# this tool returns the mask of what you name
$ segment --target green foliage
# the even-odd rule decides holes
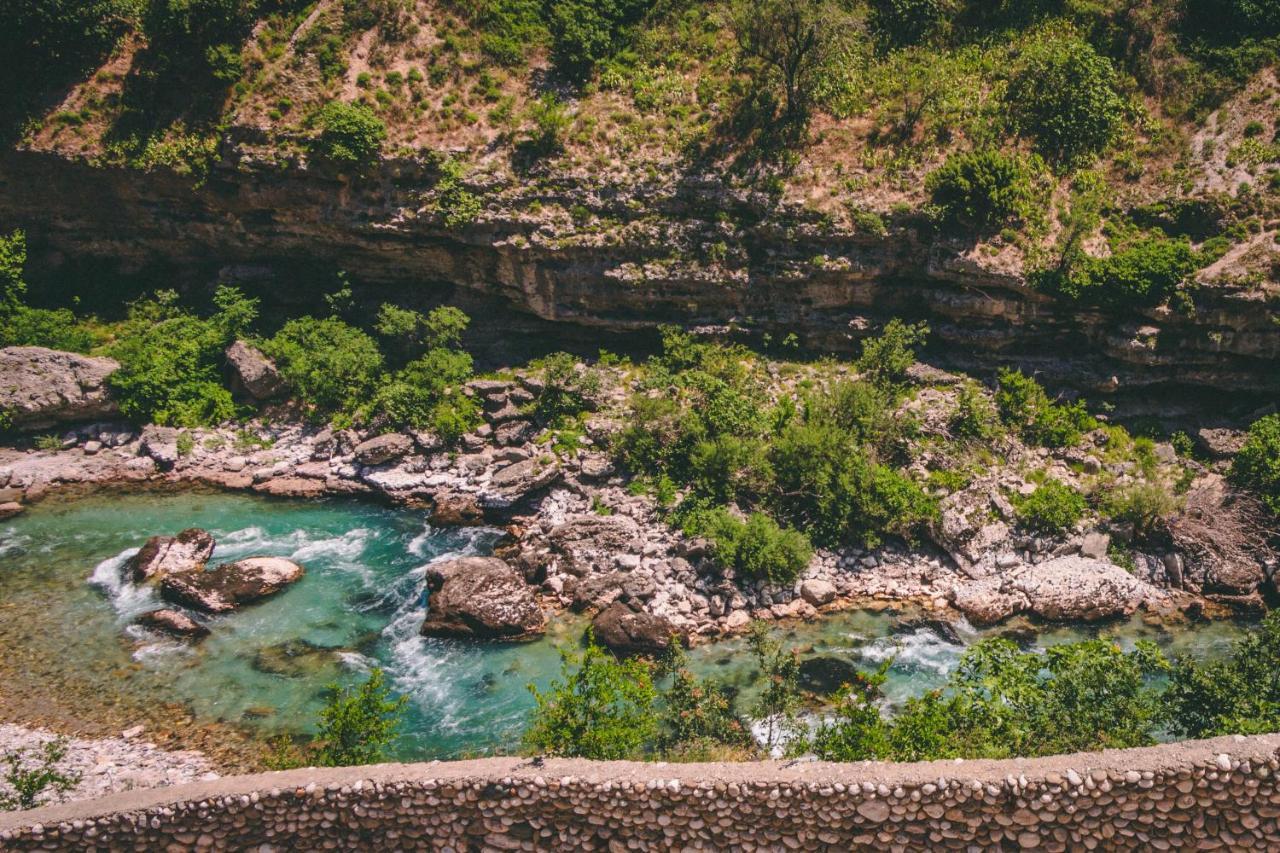
[[[1115,520],[1132,526],[1134,540],[1140,542],[1152,540],[1166,529],[1166,520],[1179,509],[1179,501],[1163,484],[1156,481],[1144,481],[1107,494],[1104,501],[1103,510]]]
[[[612,56],[625,46],[629,38],[630,27],[643,16],[651,4],[651,0],[548,0],[548,22],[552,43],[552,59],[557,69],[569,79],[584,80],[590,76],[599,62]]]
[[[748,640],[759,667],[764,687],[751,715],[765,724],[763,747],[770,753],[798,732],[797,712],[800,706],[799,677],[799,659],[794,650],[786,648],[770,634],[769,626],[761,622],[755,622],[750,626]]]
[[[175,67],[212,75],[220,71],[223,82],[228,82],[239,74],[227,64],[239,65],[238,45],[249,30],[258,13],[258,0],[147,0],[142,18],[142,28],[147,37],[151,59],[158,67]]]
[[[1034,138],[1038,148],[1045,157],[1067,167],[1085,165],[1105,150],[1120,132],[1127,110],[1125,99],[1118,92],[1118,79],[1110,61],[1080,39],[1051,33],[1032,44],[1010,80],[1006,97],[1009,111],[1018,131]]]
[[[21,0],[3,4],[4,27],[0,28],[0,50],[6,59],[0,74],[0,105],[23,99],[36,86],[57,81],[69,72],[78,72],[99,59],[114,46],[135,16],[139,4],[134,0]]]
[[[760,512],[753,512],[743,521],[722,507],[689,514],[684,523],[685,532],[690,535],[707,537],[711,542],[716,559],[749,579],[767,579],[771,584],[786,585],[792,583],[807,567],[812,554],[812,548],[807,537],[800,531],[781,527],[770,517]]]
[[[99,340],[92,330],[78,320],[70,309],[39,309],[20,306],[0,326],[0,346],[40,346],[65,351],[86,353],[98,345]]]
[[[242,338],[249,334],[259,314],[259,299],[248,297],[236,287],[226,284],[217,286],[213,298],[213,302],[217,310],[214,316],[223,337],[228,340]]]
[[[1163,671],[1166,664],[1154,646],[1144,642],[1128,654],[1103,639],[1053,646],[1042,652],[1022,652],[1009,640],[990,638],[968,649],[944,689],[909,699],[894,717],[886,718],[879,710],[881,673],[864,676],[859,687],[845,699],[834,717],[819,728],[808,747],[822,759],[845,761],[879,759],[906,761],[948,758],[996,758],[1149,745],[1162,716],[1160,694],[1149,684],[1150,677]]]
[[[1032,197],[1032,169],[1023,158],[1015,154],[1005,154],[993,148],[950,155],[945,163],[926,178],[926,189],[931,193],[933,203],[940,208],[946,221],[956,225],[982,229],[997,227],[1024,216]]]
[[[560,152],[564,145],[564,137],[574,121],[563,103],[552,91],[542,95],[530,105],[528,115],[533,124],[533,128],[526,142],[527,149],[535,156],[544,157]]]
[[[479,403],[463,393],[463,384],[473,376],[473,364],[470,355],[463,351],[437,346],[430,349],[421,357],[409,363],[377,391],[370,404],[371,418],[376,425],[400,429],[429,430],[447,444],[454,443],[480,423]]]
[[[0,790],[0,811],[25,810],[35,808],[39,803],[42,794],[51,790],[62,794],[74,788],[81,780],[78,773],[64,771],[58,768],[66,757],[67,743],[66,738],[54,738],[28,751],[20,750],[6,751],[0,759],[4,766],[3,782],[9,791]]]
[[[1083,432],[1095,428],[1098,424],[1088,413],[1082,400],[1067,404],[1053,403],[1037,381],[1018,372],[1006,369],[999,372],[996,403],[1002,422],[1031,443],[1053,448],[1071,446],[1078,443]]]
[[[920,43],[936,33],[943,27],[947,20],[948,4],[945,0],[872,0],[871,25],[882,41],[891,46],[900,46]]]
[[[530,752],[561,757],[579,757],[602,760],[616,760],[636,757],[644,746],[654,741],[659,732],[659,720],[655,705],[657,697],[649,665],[639,660],[620,661],[596,644],[593,637],[588,635],[585,648],[579,656],[563,649],[561,679],[553,682],[545,693],[532,684],[528,687],[535,699],[536,707],[524,734],[524,746]]]
[[[1152,305],[1161,303],[1174,294],[1203,263],[1186,238],[1173,239],[1160,235],[1143,237],[1103,258],[1082,256],[1063,273],[1045,279],[1046,288],[1066,297],[1117,305]]]
[[[1082,518],[1087,510],[1087,503],[1083,495],[1056,479],[1048,479],[1027,496],[1015,495],[1013,501],[1019,522],[1027,528],[1037,532],[1055,534],[1069,530]]]
[[[929,332],[928,323],[906,324],[895,318],[886,325],[879,337],[863,340],[861,354],[856,364],[858,371],[879,386],[888,386],[900,382],[916,359],[913,347],[926,342]]]
[[[27,288],[24,274],[27,255],[25,233],[18,229],[7,236],[0,235],[0,319],[4,319],[24,305]]]
[[[354,31],[365,31],[377,27],[385,40],[392,41],[399,41],[407,35],[412,24],[413,0],[343,0],[343,18],[348,29]]]
[[[480,199],[463,185],[466,171],[465,166],[462,162],[451,158],[444,161],[440,167],[440,177],[435,188],[436,193],[435,210],[441,217],[445,227],[451,230],[463,227],[475,221],[483,209]]]
[[[1245,443],[1232,462],[1231,477],[1237,483],[1256,492],[1273,513],[1280,514],[1280,415],[1273,414],[1262,418],[1252,424]]]
[[[331,767],[364,765],[382,762],[388,759],[388,748],[397,738],[408,696],[392,698],[390,687],[386,685],[383,671],[375,668],[363,683],[353,688],[340,688],[335,684],[330,686],[333,695],[320,713],[320,724],[317,738],[320,745],[315,757],[317,765]]]
[[[335,317],[321,319],[303,317],[288,321],[275,336],[263,342],[262,350],[275,361],[282,377],[287,381],[300,401],[313,408],[315,414],[321,416],[353,411],[370,396],[377,384],[383,362],[377,345],[367,334]]]
[[[118,339],[107,352],[122,364],[107,380],[119,400],[122,414],[136,422],[178,426],[199,426],[219,423],[233,418],[238,411],[228,390],[222,386],[220,375],[230,330],[245,319],[243,298],[231,288],[220,291],[224,303],[232,309],[230,316],[217,313],[205,320],[177,308],[175,294],[166,291],[131,306],[129,317]]]
[[[999,424],[994,406],[974,383],[966,383],[960,387],[957,397],[956,409],[951,416],[948,426],[952,434],[960,438],[983,440],[993,437],[998,431]]]
[[[1176,735],[1199,738],[1230,734],[1252,734],[1276,731],[1280,726],[1280,681],[1275,677],[1280,668],[1280,612],[1274,611],[1266,616],[1261,625],[1235,642],[1230,658],[1203,663],[1184,657],[1175,660],[1169,686],[1164,697],[1168,723]]]
[[[320,133],[311,141],[311,152],[341,167],[365,167],[377,160],[387,135],[387,129],[382,120],[366,105],[332,101],[325,105],[318,114],[316,120]]]
[[[530,408],[532,413],[538,422],[545,425],[558,426],[582,413],[595,407],[594,399],[601,391],[603,381],[599,372],[582,364],[571,354],[560,352],[548,356],[532,365],[538,372],[542,385]]]
[[[747,751],[754,745],[749,729],[733,710],[733,705],[723,686],[711,680],[696,678],[689,669],[688,657],[680,643],[674,641],[660,667],[660,675],[671,675],[671,685],[663,692],[660,719],[659,747],[664,755],[685,757],[710,752],[718,745]]]

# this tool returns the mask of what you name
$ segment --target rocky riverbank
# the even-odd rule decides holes
[[[520,407],[534,378],[474,381],[467,390],[482,400],[487,422],[455,449],[444,449],[429,434],[372,434],[314,426],[282,418],[214,429],[187,430],[106,422],[80,426],[62,433],[55,449],[0,447],[0,497],[14,507],[56,492],[99,487],[210,486],[284,496],[358,495],[422,507],[436,525],[488,524],[505,526],[511,537],[498,553],[516,568],[547,612],[565,608],[598,613],[598,632],[630,650],[657,649],[672,632],[696,641],[742,631],[752,619],[814,618],[819,612],[881,601],[912,603],[944,613],[957,611],[982,624],[1020,613],[1056,620],[1089,620],[1129,614],[1137,610],[1202,612],[1202,584],[1172,584],[1167,566],[1183,559],[1148,556],[1128,572],[1109,562],[1105,534],[1081,530],[1059,537],[1029,536],[1015,531],[1006,505],[1001,518],[1001,488],[1026,489],[1015,460],[948,499],[932,542],[818,552],[795,584],[781,587],[736,578],[712,559],[705,542],[690,539],[666,525],[652,497],[632,493],[603,448],[614,425],[607,410],[588,420],[580,448],[558,452],[541,440]],[[1225,576],[1213,581],[1230,601],[1260,608],[1261,567],[1253,576],[1238,567],[1236,587]],[[1075,476],[1068,462],[1028,448],[1018,450],[1064,478]]]
[[[66,790],[48,789],[39,797],[38,806],[88,799],[134,790],[216,780],[220,777],[209,758],[197,750],[167,751],[150,742],[145,727],[138,725],[125,730],[117,737],[92,738],[64,737],[65,755],[57,763],[56,771],[75,782]],[[0,723],[0,756],[15,753],[24,756],[30,766],[34,766],[45,745],[60,738],[47,730]],[[0,781],[0,792],[6,792],[6,784]]]

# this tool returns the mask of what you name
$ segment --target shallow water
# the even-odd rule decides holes
[[[545,685],[559,673],[558,647],[576,642],[584,624],[575,617],[556,618],[546,639],[524,644],[489,644],[422,638],[417,634],[425,610],[424,569],[432,560],[452,555],[489,553],[499,534],[489,529],[432,530],[422,512],[343,500],[284,501],[221,493],[181,493],[97,497],[35,505],[25,515],[0,524],[0,598],[7,618],[21,618],[22,630],[4,632],[2,652],[59,670],[41,676],[96,691],[126,690],[189,706],[199,719],[246,725],[263,735],[311,731],[328,684],[354,682],[371,666],[381,666],[412,703],[396,757],[404,759],[443,758],[514,750],[532,701],[527,684]],[[258,554],[289,557],[306,566],[306,577],[280,595],[238,613],[211,620],[213,635],[195,647],[153,637],[129,625],[134,616],[159,604],[154,592],[123,580],[123,565],[149,535],[174,533],[190,525],[207,529],[217,538],[216,562]],[[856,611],[778,630],[805,653],[838,656],[869,667],[893,657],[887,693],[893,701],[941,684],[963,649],[927,627],[905,627],[902,613]],[[1042,630],[1029,644],[1039,646],[1101,634],[1127,645],[1147,637],[1168,650],[1206,656],[1221,654],[1246,626],[1219,622],[1171,631],[1135,619],[1098,628],[1065,627]],[[694,650],[694,668],[727,681],[748,707],[758,680],[743,640],[735,639]],[[965,643],[1005,629],[977,631],[961,623],[959,633]],[[104,678],[103,673],[130,673],[128,678]]]

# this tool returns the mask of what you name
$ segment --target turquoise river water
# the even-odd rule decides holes
[[[488,554],[500,534],[492,529],[433,530],[422,512],[343,500],[286,501],[223,493],[143,494],[41,502],[0,527],[0,618],[16,620],[4,634],[5,654],[31,659],[33,666],[57,666],[59,682],[108,692],[118,681],[137,698],[185,705],[197,719],[245,726],[262,735],[309,732],[329,684],[354,682],[373,665],[385,668],[397,690],[411,697],[409,714],[397,752],[401,759],[444,758],[515,750],[531,701],[528,684],[547,685],[560,671],[558,648],[575,643],[584,625],[576,616],[554,620],[546,639],[524,644],[488,644],[424,638],[417,634],[426,605],[423,576],[429,562],[449,555]],[[129,625],[134,616],[159,604],[153,590],[123,581],[124,564],[150,534],[171,534],[191,525],[209,530],[217,538],[216,562],[252,555],[286,556],[306,566],[306,577],[282,594],[238,613],[211,620],[213,635],[195,646],[155,638]],[[940,684],[963,650],[928,628],[911,627],[905,613],[856,611],[778,630],[806,653],[838,656],[868,666],[894,656],[887,693],[896,699]],[[1222,622],[1168,629],[1136,619],[1104,626],[1042,628],[1033,641],[1037,646],[1102,633],[1127,644],[1148,637],[1170,651],[1210,656],[1222,653],[1245,626]],[[729,682],[747,705],[758,678],[741,639],[696,648],[694,667]],[[958,631],[966,642],[987,634],[961,624]],[[129,682],[102,676],[129,672]]]

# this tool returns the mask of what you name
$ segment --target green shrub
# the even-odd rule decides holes
[[[1173,239],[1161,236],[1146,236],[1104,258],[1083,257],[1065,275],[1048,277],[1049,289],[1067,297],[1121,305],[1147,305],[1158,304],[1173,295],[1201,265],[1199,257],[1185,238]]]
[[[1256,492],[1273,513],[1280,514],[1280,415],[1273,414],[1262,418],[1252,424],[1245,443],[1232,462],[1231,477],[1237,483]]]
[[[353,411],[373,393],[382,369],[382,357],[375,342],[367,334],[335,317],[321,319],[303,317],[288,321],[276,335],[263,343],[262,350],[275,360],[281,375],[289,384],[300,401],[312,407],[318,416]]]
[[[931,193],[933,202],[942,210],[944,218],[952,224],[984,229],[1000,226],[1023,215],[1032,195],[1032,170],[1020,156],[1003,153],[994,149],[982,150],[950,155],[944,164],[926,178],[926,189]]]
[[[453,443],[480,424],[479,403],[463,393],[463,384],[473,376],[472,359],[467,352],[434,346],[421,357],[408,364],[376,392],[371,402],[371,419],[376,425],[400,429],[429,430],[446,443]]]
[[[790,737],[795,737],[802,730],[796,716],[800,705],[799,678],[800,670],[798,657],[794,650],[785,647],[771,635],[769,626],[758,621],[751,624],[748,635],[749,644],[757,663],[764,688],[752,711],[752,716],[764,723],[763,746],[770,754]]]
[[[320,133],[311,141],[311,149],[314,154],[340,166],[349,167],[366,166],[376,161],[387,136],[386,124],[366,105],[333,101],[323,107],[316,118]]]
[[[152,58],[159,66],[175,66],[209,73],[228,70],[227,62],[233,55],[238,62],[238,45],[248,32],[258,13],[258,0],[148,0],[142,18],[142,28],[146,35]]]
[[[1004,369],[998,375],[996,403],[1001,420],[1028,442],[1052,448],[1071,446],[1079,442],[1083,432],[1096,428],[1097,422],[1088,413],[1082,400],[1069,404],[1053,403],[1039,384],[1019,371]]]
[[[723,508],[693,514],[686,522],[685,529],[687,534],[706,536],[711,542],[717,560],[753,581],[763,579],[778,585],[789,585],[806,569],[812,554],[812,548],[806,536],[799,531],[781,527],[770,517],[760,512],[751,513],[743,521]]]
[[[1105,497],[1103,510],[1116,521],[1132,525],[1134,540],[1139,542],[1151,540],[1165,530],[1166,520],[1179,509],[1179,501],[1163,484],[1153,481],[1145,481],[1110,493]]]
[[[1174,734],[1189,738],[1201,738],[1232,734],[1253,734],[1277,731],[1280,726],[1280,681],[1274,676],[1280,669],[1280,611],[1271,611],[1257,628],[1249,631],[1234,644],[1231,656],[1227,659],[1201,663],[1182,656],[1174,662],[1169,686],[1163,697],[1167,721]]]
[[[531,364],[539,376],[541,387],[529,409],[539,423],[554,426],[595,407],[595,399],[602,389],[602,379],[599,372],[580,363],[577,358],[568,353],[558,352]]]
[[[27,257],[25,231],[17,230],[6,236],[0,235],[0,319],[4,319],[24,305],[27,289],[25,278],[25,266]]]
[[[563,150],[564,138],[573,121],[564,104],[555,94],[550,92],[544,94],[530,105],[528,115],[533,124],[533,128],[526,142],[527,149],[536,156],[548,156]]]
[[[7,811],[26,810],[34,808],[40,804],[41,795],[50,790],[60,793],[64,793],[76,787],[81,777],[79,773],[61,769],[68,747],[66,738],[58,737],[26,750],[8,750],[0,758],[0,763],[4,764],[3,782],[8,791],[0,790],[0,810]]]
[[[6,60],[0,72],[0,104],[23,99],[33,94],[33,89],[56,81],[69,72],[78,72],[102,58],[117,42],[135,16],[138,6],[134,0],[23,0],[4,4],[4,27],[0,28],[0,47]]]
[[[916,44],[927,39],[938,31],[946,21],[948,6],[944,0],[873,0],[871,19],[872,27],[883,41],[892,46]]]
[[[397,736],[408,697],[402,696],[393,699],[381,669],[374,669],[366,680],[356,688],[340,689],[337,684],[329,686],[333,696],[321,711],[316,762],[320,766],[335,767],[373,764],[387,761],[389,748]]]
[[[21,306],[8,316],[0,327],[0,347],[11,346],[38,346],[72,352],[87,353],[99,343],[98,336],[84,324],[79,321],[70,309],[38,309]]]
[[[1072,528],[1086,513],[1088,506],[1083,495],[1056,479],[1048,479],[1027,496],[1015,495],[1013,501],[1018,520],[1025,527],[1036,532],[1052,534],[1062,533]]]
[[[530,684],[529,689],[537,703],[523,736],[525,749],[536,754],[604,760],[617,760],[637,757],[643,748],[655,740],[659,732],[659,720],[655,705],[657,697],[649,665],[639,660],[619,661],[595,643],[590,635],[580,656],[563,649],[561,679],[553,682],[545,692]]]
[[[880,336],[866,339],[862,343],[860,356],[856,364],[858,371],[874,383],[884,386],[900,382],[915,360],[914,347],[926,341],[930,330],[927,323],[906,324],[895,318],[885,326]]]
[[[480,199],[463,185],[465,174],[465,164],[451,158],[441,163],[440,176],[435,188],[436,193],[435,210],[441,217],[446,228],[452,230],[466,226],[475,221],[483,209]]]
[[[552,0],[548,4],[548,24],[552,41],[552,60],[559,71],[572,79],[582,80],[589,77],[598,63],[620,51],[626,45],[628,28],[648,10],[652,0]]]
[[[1109,60],[1097,54],[1090,45],[1078,39],[1049,36],[1034,42],[1011,78],[1006,96],[1009,110],[1018,131],[1034,138],[1038,148],[1045,157],[1068,167],[1086,164],[1107,148],[1120,131],[1128,107],[1119,92],[1117,76]]]
[[[734,712],[732,702],[724,687],[714,681],[696,678],[689,669],[688,656],[679,643],[672,643],[666,657],[661,663],[660,674],[672,676],[672,683],[662,694],[660,747],[663,754],[669,757],[675,755],[684,760],[698,757],[696,751],[708,752],[717,745],[747,752],[754,744],[749,728]]]
[[[998,420],[994,406],[978,387],[971,383],[966,383],[960,387],[957,397],[957,403],[948,425],[952,434],[961,438],[984,440],[991,438],[998,430]]]

